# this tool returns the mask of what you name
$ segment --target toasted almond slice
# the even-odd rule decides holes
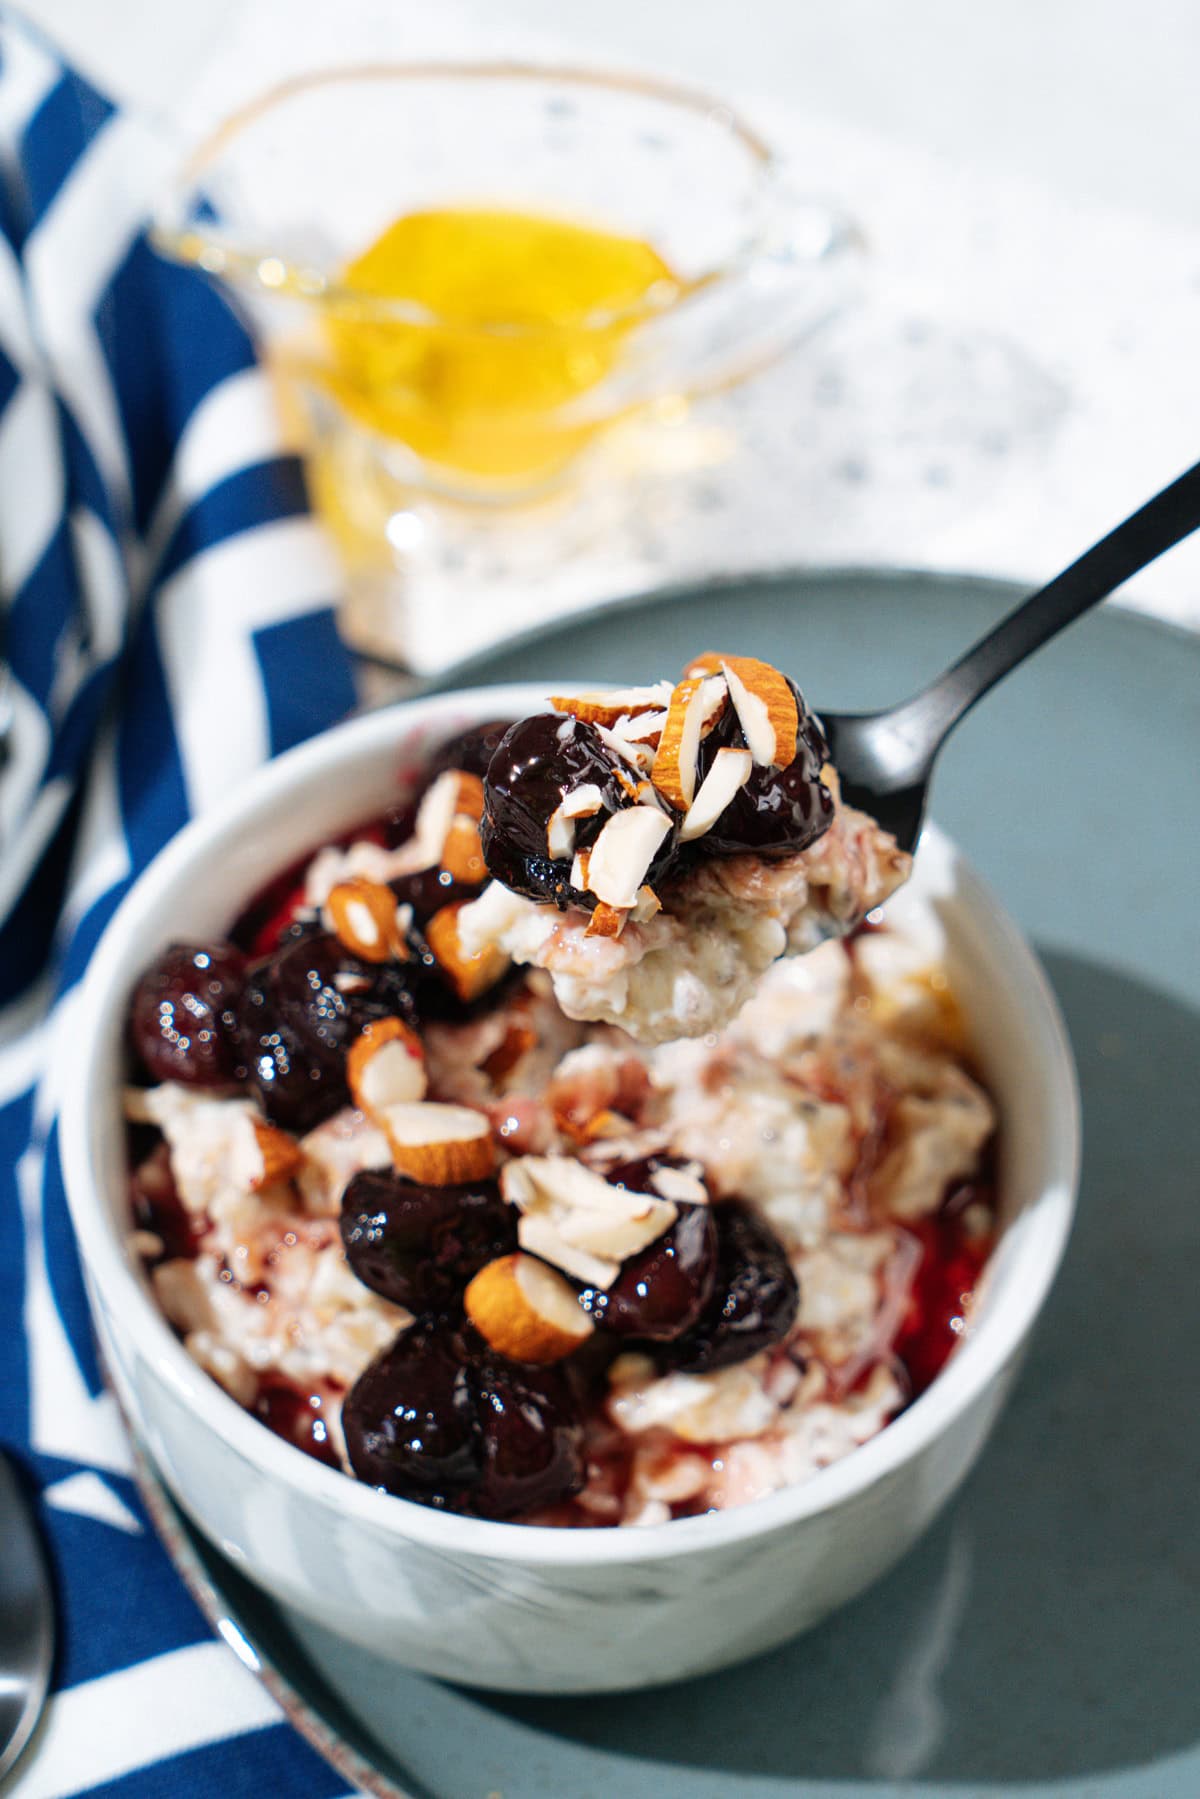
[[[680,842],[692,841],[708,832],[749,778],[753,768],[753,758],[749,750],[724,747],[717,751],[712,764],[681,824]]]
[[[620,937],[629,914],[599,901],[593,910],[584,936],[601,936],[609,938]]]
[[[709,1197],[707,1189],[698,1172],[666,1165],[655,1168],[650,1175],[650,1184],[660,1196],[675,1203],[696,1204],[707,1204]]]
[[[674,689],[651,772],[652,783],[676,810],[686,811],[694,797],[699,746],[706,726],[713,722],[726,701],[726,684],[720,677],[700,675],[680,682]]]
[[[465,814],[459,813],[453,819],[442,847],[440,862],[442,869],[457,882],[477,886],[488,878],[477,821]]]
[[[475,953],[467,954],[462,945],[459,934],[458,915],[466,901],[458,901],[438,910],[425,925],[426,940],[439,965],[451,981],[459,997],[469,1003],[502,978],[509,966],[509,958],[493,944],[487,944]]]
[[[571,885],[577,892],[584,893],[589,892],[591,851],[581,850],[575,854],[572,864],[570,879]]]
[[[503,1041],[480,1064],[483,1073],[496,1085],[505,1080],[527,1053],[538,1045],[538,1034],[531,1026],[520,1024],[508,1025]]]
[[[633,906],[655,854],[671,829],[670,818],[656,807],[639,805],[615,813],[608,819],[592,847],[588,863],[588,889],[610,907],[626,910]]]
[[[612,729],[614,735],[631,744],[648,744],[656,747],[666,720],[667,708],[657,708],[626,717],[622,717]]]
[[[500,1171],[503,1196],[523,1212],[517,1229],[520,1244],[575,1277],[606,1288],[616,1279],[621,1262],[656,1240],[679,1215],[673,1202],[613,1185],[570,1156],[517,1157]]]
[[[387,1106],[422,1101],[428,1088],[423,1047],[415,1032],[398,1018],[386,1018],[370,1022],[350,1049],[347,1058],[347,1080],[354,1103],[378,1124]]]
[[[573,696],[550,696],[550,704],[557,711],[566,713],[583,721],[611,728],[625,715],[642,710],[667,706],[671,683],[663,681],[650,686],[589,692]]]
[[[630,916],[635,924],[646,924],[663,909],[661,902],[650,885],[644,885],[640,888]]]
[[[326,925],[349,952],[365,962],[382,963],[392,958],[400,942],[396,927],[396,900],[390,889],[383,884],[357,877],[337,884],[330,890],[324,911]]]
[[[594,1327],[564,1276],[531,1255],[518,1252],[491,1262],[476,1274],[465,1290],[464,1303],[467,1316],[494,1350],[514,1361],[545,1364],[562,1360],[591,1335]]]
[[[596,815],[604,808],[604,799],[600,787],[593,783],[584,783],[566,794],[548,822],[547,831],[548,854],[552,859],[564,860],[573,855],[575,839],[575,821],[581,818]]]
[[[414,1181],[440,1186],[489,1178],[495,1166],[495,1150],[488,1119],[484,1115],[467,1107],[427,1101],[389,1106],[379,1115],[379,1122],[389,1142],[395,1168]]]
[[[799,719],[795,696],[785,676],[771,665],[754,658],[732,657],[723,661],[722,668],[746,743],[758,764],[787,767],[796,757]]]
[[[289,1134],[259,1119],[252,1121],[255,1142],[262,1158],[262,1170],[252,1178],[250,1184],[253,1190],[258,1191],[289,1180],[298,1172],[304,1162],[304,1154],[299,1144]]]
[[[623,737],[613,730],[598,724],[595,729],[605,746],[619,759],[623,761],[640,775],[649,773],[653,765],[655,750],[650,745],[633,742]]]

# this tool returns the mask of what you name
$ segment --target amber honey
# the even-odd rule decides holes
[[[553,217],[480,208],[417,211],[400,217],[341,271],[337,296],[323,314],[324,353],[305,369],[352,419],[412,449],[424,462],[481,482],[524,486],[555,475],[612,416],[611,409],[582,404],[613,370],[634,323],[676,296],[678,279],[649,242]]]

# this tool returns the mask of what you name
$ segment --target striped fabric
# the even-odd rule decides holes
[[[307,511],[300,464],[281,442],[268,388],[245,330],[206,280],[158,259],[139,225],[163,153],[152,135],[65,68],[25,26],[0,13],[0,559],[8,755],[0,775],[0,1112],[0,1437],[37,1486],[61,1596],[56,1686],[42,1733],[16,1780],[22,1799],[81,1793],[178,1799],[213,1794],[323,1797],[343,1784],[290,1730],[265,1692],[208,1630],[149,1528],[130,1477],[129,1449],[97,1368],[63,1194],[56,1125],[57,1093],[79,979],[98,936],[135,875],[175,831],[264,759],[342,716],[354,702],[351,668],[333,627],[334,571]]]

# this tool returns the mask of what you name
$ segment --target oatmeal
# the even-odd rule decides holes
[[[612,957],[651,941],[625,970],[641,1007],[638,969],[672,964],[659,939],[669,926],[695,973],[695,915],[628,916],[618,936],[587,935],[587,918],[488,882],[485,770],[508,736],[498,724],[468,734],[438,751],[412,804],[315,853],[266,891],[221,944],[171,946],[143,975],[130,1012],[136,1076],[128,1091],[133,1237],[163,1311],[198,1364],[268,1427],[332,1467],[411,1500],[472,1515],[574,1527],[647,1525],[736,1504],[803,1480],[875,1435],[933,1378],[961,1335],[996,1226],[990,1169],[995,1120],[943,970],[896,929],[853,926],[876,877],[826,774],[806,816],[820,829],[799,850],[699,858],[682,880],[705,908],[754,888],[750,934],[770,923],[813,949],[800,959],[757,954],[720,924],[710,937],[737,942],[726,980],[747,999],[730,1022],[699,1037],[632,1036],[607,1016],[581,1020],[563,1003],[561,972],[497,932],[475,941],[470,914],[512,902],[531,943],[543,918]],[[792,895],[769,918],[755,884]],[[849,886],[834,877],[847,856],[860,858]]]

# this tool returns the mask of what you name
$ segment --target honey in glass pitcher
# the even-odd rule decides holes
[[[608,377],[635,322],[677,298],[681,285],[659,252],[648,242],[564,219],[515,211],[465,207],[417,211],[399,217],[341,271],[338,300],[324,316],[325,355],[310,373],[349,416],[380,436],[405,444],[425,462],[477,483],[530,487],[555,476],[613,414],[574,404]]]

